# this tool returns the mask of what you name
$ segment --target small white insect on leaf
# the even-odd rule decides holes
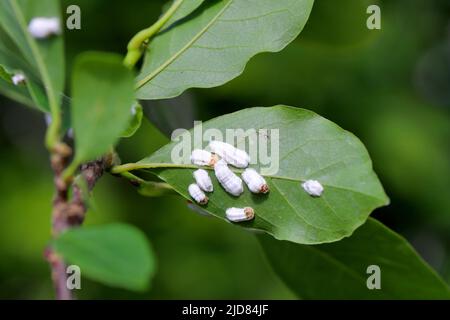
[[[191,197],[198,203],[202,205],[206,205],[207,204],[209,199],[208,198],[205,194],[200,188],[197,184],[194,183],[189,185],[188,190]]]
[[[56,17],[34,17],[30,22],[28,26],[28,30],[32,37],[39,39],[44,39],[49,37],[53,35],[58,35],[61,33],[60,20]]]
[[[251,168],[247,168],[241,175],[243,179],[252,193],[257,193],[255,194],[261,193],[265,194],[269,192],[269,187],[265,180],[255,169]]]
[[[248,167],[250,160],[249,155],[243,150],[236,148],[233,145],[220,141],[213,140],[215,141],[210,141],[209,146],[212,152],[218,155],[229,164],[235,167],[240,168],[244,168]]]
[[[228,168],[227,164],[223,160],[219,160],[214,167],[215,174],[219,182],[225,190],[229,193],[234,196],[238,196],[243,193],[244,189],[243,188],[243,183],[241,179],[234,173]]]
[[[24,84],[26,82],[26,78],[24,74],[20,73],[17,73],[13,75],[11,79],[14,85],[19,86],[17,85]]]
[[[254,219],[254,212],[253,208],[249,207],[241,208],[237,208],[231,207],[233,208],[228,208],[226,211],[226,217],[229,221],[236,222],[248,221]]]
[[[303,183],[302,184],[303,189],[310,195],[315,197],[319,197],[323,193],[324,189],[322,185],[316,180],[308,180]]]
[[[213,185],[210,177],[207,171],[203,169],[199,169],[193,172],[194,179],[195,179],[197,184],[203,191],[208,192],[213,192]]]
[[[198,149],[196,149],[192,151],[190,158],[192,163],[196,165],[203,166],[214,166],[218,159],[217,155],[213,155],[211,152],[204,150]]]

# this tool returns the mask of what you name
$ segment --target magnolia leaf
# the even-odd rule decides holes
[[[174,97],[180,94],[188,88],[197,87],[205,88],[218,86],[236,77],[243,72],[244,67],[250,58],[261,52],[278,52],[298,36],[306,23],[313,4],[313,0],[260,0],[256,1],[240,0],[221,0],[219,1],[205,1],[189,18],[182,21],[173,28],[168,28],[153,38],[145,54],[145,60],[141,71],[137,78],[138,98],[145,99],[160,99]]]
[[[55,35],[45,39],[35,39],[28,31],[28,25],[33,18],[38,17],[56,17],[60,18],[60,10],[59,1],[55,0],[43,0],[39,1],[25,0],[5,0],[0,2],[0,25],[8,35],[15,43],[22,56],[32,68],[23,70],[26,76],[30,77],[31,73],[37,74],[45,89],[48,99],[53,102],[54,107],[58,108],[60,99],[60,95],[64,89],[65,77],[64,72],[65,68],[63,46],[63,39],[61,35]]]
[[[374,219],[369,218],[367,222],[354,233],[351,237],[335,243],[310,246],[283,241],[277,241],[268,236],[258,235],[259,240],[269,261],[278,275],[300,298],[309,299],[450,299],[450,290],[443,280],[425,263],[406,240]]]
[[[49,110],[48,102],[44,88],[41,83],[41,81],[30,64],[26,61],[25,61],[17,47],[7,34],[0,27],[0,37],[3,41],[0,41],[0,78],[5,81],[0,81],[0,91],[6,96],[30,107],[34,107],[44,112],[48,112]],[[12,81],[12,76],[17,73],[20,73],[24,75],[26,80],[24,85],[14,85]]]
[[[11,84],[12,82],[12,74],[11,74],[7,71],[5,67],[0,64],[0,78],[7,82],[7,83]]]
[[[130,137],[134,135],[141,125],[143,116],[143,109],[141,105],[136,103],[132,106],[131,113],[131,120],[130,120],[127,128],[122,133],[122,138],[126,138]]]
[[[265,177],[270,188],[269,195],[252,195],[247,188],[241,196],[233,197],[220,186],[212,171],[210,171],[215,191],[208,194],[209,202],[203,209],[224,220],[226,208],[253,206],[256,215],[254,220],[238,224],[245,228],[262,230],[281,240],[286,240],[306,244],[315,244],[336,241],[348,236],[357,228],[364,223],[371,212],[376,208],[387,204],[389,200],[372,168],[371,160],[363,144],[352,134],[344,130],[333,123],[308,110],[283,106],[276,106],[269,108],[253,108],[243,110],[217,118],[202,124],[204,135],[210,128],[220,132],[225,136],[227,129],[249,130],[240,138],[239,143],[243,143],[252,158],[251,166],[261,172]],[[173,187],[178,193],[190,200],[188,187],[193,181],[192,173],[198,167],[189,163],[189,154],[183,154],[183,158],[172,162],[172,152],[177,156],[183,142],[192,150],[191,131],[179,136],[177,140],[165,146],[149,157],[134,164],[120,166],[114,170],[148,169]],[[314,179],[319,181],[325,189],[321,197],[312,197],[303,190],[301,183],[308,179]],[[193,131],[202,138],[200,128],[196,126]],[[206,147],[207,141],[195,148]],[[270,158],[265,159],[264,154]]]
[[[52,242],[56,252],[63,256],[64,260],[71,264],[74,264],[79,266],[83,275],[94,280],[113,286],[119,287],[131,290],[142,291],[148,288],[151,278],[155,271],[155,260],[153,253],[145,236],[141,231],[132,226],[121,224],[115,224],[111,225],[86,227],[69,230]]]
[[[80,163],[94,159],[106,153],[116,142],[127,127],[130,117],[130,107],[134,102],[133,76],[131,71],[122,65],[122,56],[116,54],[93,52],[89,52],[80,55],[77,59],[73,70],[72,91],[73,96],[71,110],[71,119],[74,131],[76,151],[74,163]]]

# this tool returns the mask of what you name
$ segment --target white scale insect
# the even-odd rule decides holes
[[[32,37],[39,39],[44,39],[49,37],[53,35],[58,35],[61,33],[60,20],[56,17],[34,17],[30,22],[28,26],[28,30]]]
[[[231,207],[233,208],[228,208],[226,211],[226,217],[229,221],[236,222],[248,221],[253,219],[254,217],[254,212],[253,208],[249,207],[241,208],[237,208]]]
[[[199,169],[193,172],[194,179],[195,179],[197,184],[203,191],[208,192],[213,192],[213,185],[210,177],[209,176],[207,171],[203,169]]]
[[[243,188],[243,183],[241,179],[234,173],[229,169],[225,161],[220,160],[214,165],[215,174],[218,180],[225,190],[229,193],[234,196],[238,196],[243,193],[244,189]]]
[[[17,86],[20,84],[24,84],[26,81],[26,77],[21,73],[17,73],[13,75],[11,79],[14,85]]]
[[[308,180],[303,183],[302,184],[303,189],[310,195],[315,197],[319,197],[323,193],[324,189],[322,185],[316,180]]]
[[[252,193],[257,193],[255,194],[261,193],[265,194],[269,192],[269,188],[268,185],[265,180],[256,170],[251,168],[247,168],[242,174],[242,178],[245,182]]]
[[[204,150],[198,149],[196,149],[192,151],[190,159],[193,164],[201,166],[214,166],[218,159],[217,155],[213,155],[211,152]]]
[[[209,199],[196,183],[194,183],[189,185],[188,190],[191,197],[198,203],[202,205],[206,205],[207,204]]]
[[[218,141],[210,141],[209,146],[212,152],[218,155],[229,164],[235,167],[240,168],[245,168],[249,165],[250,159],[249,155],[244,151],[236,148],[232,145],[224,142]]]

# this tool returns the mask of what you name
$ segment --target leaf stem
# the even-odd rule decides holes
[[[122,174],[129,171],[144,169],[170,168],[173,169],[197,169],[201,168],[207,170],[213,170],[213,167],[206,167],[188,164],[159,163],[142,163],[136,162],[138,163],[128,163],[120,165],[115,166],[111,168],[111,173],[116,174]],[[262,176],[269,178],[285,180],[297,182],[303,182],[307,180],[306,178],[293,178],[285,176],[273,175],[268,175],[262,174]],[[238,169],[232,168],[231,170],[236,173],[242,173],[243,171],[242,169]]]
[[[127,171],[125,171],[118,174],[120,175],[120,176],[128,180],[133,184],[137,185],[141,185],[145,183],[146,181],[143,179]]]
[[[124,59],[124,65],[131,69],[134,67],[137,62],[141,58],[143,51],[143,44],[160,30],[173,15],[183,2],[185,0],[175,0],[169,9],[150,27],[140,31],[132,38],[128,44],[126,57]]]
[[[75,158],[65,169],[62,174],[62,177],[65,182],[69,182],[73,177],[75,173],[79,166],[78,160],[77,162]]]
[[[127,171],[125,171],[117,174],[128,180],[132,184],[138,187],[138,192],[142,195],[150,197],[157,197],[170,194],[177,194],[170,184],[163,182],[151,181],[147,181]]]
[[[126,164],[120,165],[112,167],[111,172],[114,174],[121,174],[125,172],[142,169],[168,168],[177,168],[194,169],[198,169],[199,167],[200,166],[192,165],[175,164],[167,163],[128,163]]]

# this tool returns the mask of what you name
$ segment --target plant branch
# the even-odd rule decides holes
[[[108,155],[98,160],[83,164],[80,169],[80,175],[75,179],[72,185],[72,199],[69,199],[68,192],[70,186],[68,180],[63,177],[63,173],[72,151],[67,145],[60,143],[52,150],[51,163],[54,174],[54,181],[56,193],[53,201],[52,220],[52,234],[53,238],[58,237],[61,233],[70,228],[77,227],[82,224],[87,210],[87,194],[83,193],[83,189],[81,185],[83,180],[86,184],[86,189],[88,194],[92,190],[99,178],[103,175],[104,171],[112,165],[112,156]],[[52,269],[52,277],[56,293],[57,300],[69,300],[73,298],[71,291],[67,287],[67,281],[66,266],[62,258],[50,248],[48,248],[45,255]]]
[[[143,51],[143,47],[146,42],[160,30],[173,15],[183,2],[185,0],[175,0],[170,8],[162,15],[158,21],[148,28],[140,31],[132,38],[128,44],[127,49],[127,54],[124,60],[124,65],[131,69],[134,67],[137,62],[141,58]]]
[[[81,225],[84,220],[87,209],[87,198],[97,182],[101,177],[105,171],[111,167],[112,159],[110,155],[108,155],[100,159],[82,165],[80,170],[81,170],[79,177],[75,178],[73,185],[73,193],[67,218],[70,224],[73,226]]]
[[[61,175],[72,152],[71,148],[61,142],[52,149],[51,158],[51,166],[54,173],[55,196],[53,200],[52,219],[52,227],[51,229],[52,237],[55,238],[62,232],[68,228],[67,220],[65,218],[67,209],[68,195],[68,187],[66,182],[62,179]],[[61,257],[54,252],[50,247],[46,251],[45,256],[50,264],[53,281],[56,293],[56,299],[61,300],[72,300],[72,292],[66,287],[67,276],[64,262]]]

